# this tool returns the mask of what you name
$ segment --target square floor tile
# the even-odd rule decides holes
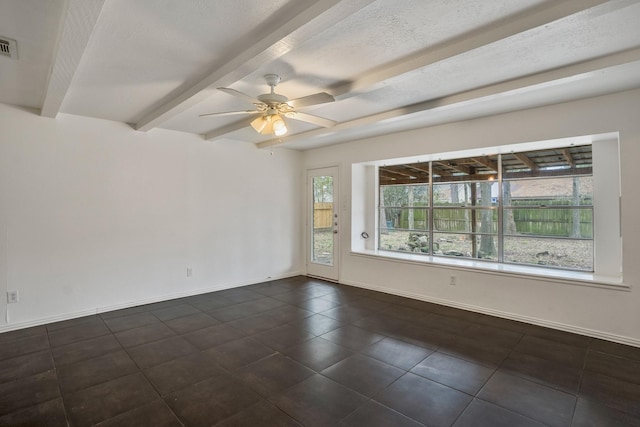
[[[345,359],[325,369],[321,373],[339,383],[366,396],[373,396],[381,390],[403,375],[405,371],[366,356],[356,354]]]
[[[635,360],[640,360],[640,347],[634,347],[627,345],[602,340],[593,338],[595,339],[591,339],[589,347],[590,350],[602,352]]]
[[[338,328],[344,326],[344,323],[332,318],[324,316],[320,314],[316,314],[311,316],[300,319],[295,321],[296,325],[310,333],[319,336]]]
[[[5,415],[20,409],[36,405],[46,401],[52,400],[60,397],[55,371],[54,370],[28,377],[23,378],[4,384],[0,384],[0,416]]]
[[[340,305],[340,306],[321,312],[322,315],[333,318],[339,321],[346,323],[351,323],[368,316],[375,314],[374,311],[361,308],[352,307],[347,305]]]
[[[353,354],[351,350],[345,348],[319,337],[317,337],[296,345],[284,350],[284,354],[312,369],[318,372],[344,359]]]
[[[144,369],[198,351],[198,349],[183,338],[176,336],[135,347],[128,349],[129,354],[140,368]]]
[[[150,312],[142,312],[125,316],[106,319],[104,321],[112,332],[115,333],[161,322],[160,320]]]
[[[490,377],[493,373],[494,369],[489,368],[448,355],[437,352],[432,354],[410,370],[413,373],[472,395],[476,394]]]
[[[473,398],[469,395],[416,375],[408,373],[376,396],[374,400],[417,421],[429,426],[438,427],[450,426],[462,412]]]
[[[360,350],[373,344],[385,338],[386,336],[353,326],[346,326],[331,331],[321,336],[323,338],[350,349],[356,351]]]
[[[570,425],[576,399],[573,395],[498,371],[492,377],[478,395],[480,399],[490,402],[551,426],[566,426]]]
[[[578,398],[573,420],[572,427],[594,427],[613,426],[640,427],[640,418],[614,409],[590,400],[582,398]]]
[[[170,320],[163,322],[177,334],[185,334],[196,330],[201,329],[219,324],[219,321],[202,312]]]
[[[275,354],[274,350],[266,346],[254,339],[247,337],[225,343],[203,352],[209,355],[219,364],[227,369],[234,370],[269,356]]]
[[[305,310],[313,312],[318,313],[332,309],[340,305],[339,303],[325,299],[316,297],[316,298],[307,299],[300,301],[294,302],[293,304]]]
[[[77,326],[82,324],[95,322],[100,320],[100,317],[97,315],[90,315],[62,321],[51,323],[46,325],[46,328],[49,332],[73,326]]]
[[[308,377],[315,374],[315,372],[292,360],[279,354],[275,354],[246,366],[238,370],[236,374],[240,378],[253,389],[265,397],[284,390],[302,381]]]
[[[202,329],[183,335],[184,338],[200,350],[208,349],[243,337],[245,335],[237,330],[225,324],[221,324]]]
[[[272,399],[273,403],[297,421],[306,427],[327,426],[334,425],[340,420],[367,402],[367,398],[323,376],[316,374]]]
[[[586,371],[597,373],[617,378],[630,383],[640,384],[640,361],[604,353],[593,351],[588,351],[585,367]]]
[[[456,422],[453,427],[475,427],[479,426],[496,427],[543,427],[546,425],[537,421],[487,402],[477,399],[475,399],[466,409]]]
[[[522,338],[523,334],[516,332],[481,324],[474,324],[462,332],[462,335],[489,343],[500,347],[513,348]]]
[[[433,329],[427,329],[423,327],[419,327],[412,323],[405,322],[388,335],[391,337],[421,347],[433,350],[435,350],[444,345],[448,345],[455,340],[455,335]]]
[[[68,427],[62,399],[58,398],[53,400],[48,401],[9,413],[0,417],[0,426],[49,427]]]
[[[391,338],[385,338],[372,345],[363,349],[362,353],[366,354],[376,359],[405,370],[409,370],[434,351],[420,347],[398,340]]]
[[[503,360],[510,354],[511,349],[494,345],[485,341],[459,336],[452,342],[441,346],[437,351],[444,353],[492,368],[498,367]]]
[[[572,394],[576,394],[578,390],[582,369],[578,367],[563,364],[514,351],[503,362],[500,367],[500,371],[525,378]]]
[[[49,340],[51,347],[56,347],[111,333],[100,317],[95,317],[90,321],[74,326],[49,332]]]
[[[520,342],[513,349],[519,352],[529,354],[537,357],[565,364],[566,365],[582,368],[586,355],[586,349],[540,338],[531,336],[524,336]]]
[[[67,394],[104,382],[139,371],[136,365],[126,352],[121,350],[121,351],[111,353],[95,358],[59,367],[57,371],[58,380],[62,393]]]
[[[283,323],[294,322],[297,324],[299,323],[301,319],[311,316],[315,313],[292,305],[285,305],[269,311],[265,312],[275,319]]]
[[[50,349],[49,348],[49,343],[46,333],[41,333],[39,334],[25,337],[9,341],[0,345],[0,361],[13,358],[24,355]]]
[[[159,319],[163,321],[166,321],[190,315],[196,314],[202,312],[195,307],[189,304],[185,304],[183,303],[160,309],[156,310],[152,310],[151,313]]]
[[[156,323],[151,325],[143,326],[138,328],[132,329],[117,333],[115,335],[118,340],[123,347],[128,348],[174,336],[177,335],[163,323]]]
[[[247,408],[217,424],[216,427],[254,427],[258,426],[279,427],[298,427],[302,426],[279,409],[264,400],[259,402]]]
[[[47,327],[43,325],[44,326],[39,326],[21,329],[0,333],[0,344],[3,345],[7,343],[14,342],[21,339],[38,335],[42,336],[46,336],[47,332]]]
[[[72,425],[77,426],[89,426],[116,416],[148,403],[156,399],[158,395],[141,373],[137,373],[127,376],[118,378],[77,392],[65,397],[65,406]]]
[[[248,335],[252,335],[272,329],[282,325],[282,321],[274,318],[267,314],[262,313],[232,321],[227,323],[230,326]]]
[[[193,384],[221,374],[224,371],[216,364],[211,356],[201,353],[192,353],[192,354],[155,366],[144,371],[145,375],[162,395],[166,395],[174,391],[184,388]]]
[[[183,425],[177,418],[162,399],[158,399],[117,416],[109,419],[96,425],[96,427],[121,427],[125,426],[136,427],[142,426],[165,427],[182,427]]]
[[[270,347],[278,351],[284,351],[285,349],[297,344],[314,338],[314,335],[301,328],[297,325],[289,324],[284,325],[267,331],[253,335],[253,337],[261,342],[265,345]]]
[[[209,294],[208,295],[193,297],[188,300],[190,304],[198,309],[203,312],[208,313],[228,307],[235,304],[228,300],[223,297]]]
[[[608,407],[630,414],[635,417],[640,418],[640,385],[628,382],[615,378],[586,371],[583,375],[579,391],[579,395],[592,401],[598,402]]]
[[[58,367],[103,355],[117,351],[122,350],[122,346],[113,335],[109,334],[59,347],[52,348],[52,353],[56,366]]]
[[[222,375],[192,385],[186,388],[173,393],[165,398],[166,401],[173,411],[185,425],[197,427],[211,426],[237,413],[259,401],[260,397],[247,386],[228,375]]]
[[[396,427],[423,427],[424,425],[401,414],[374,401],[370,401],[354,412],[339,423],[339,427],[387,427],[391,426]]]
[[[50,350],[45,350],[39,352],[27,354],[25,355],[10,359],[3,360],[0,364],[0,384],[16,380],[21,378],[30,376],[45,372],[53,369],[53,362]]]

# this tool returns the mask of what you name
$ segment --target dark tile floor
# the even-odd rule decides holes
[[[507,426],[640,426],[640,349],[423,302],[302,277],[297,277],[138,307],[0,334],[0,426],[300,426]]]

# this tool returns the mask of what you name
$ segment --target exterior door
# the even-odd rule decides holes
[[[340,222],[338,204],[339,206],[339,196],[338,167],[325,168],[309,170],[307,178],[308,184],[308,227],[307,274],[334,281],[338,281],[339,245],[339,238]]]

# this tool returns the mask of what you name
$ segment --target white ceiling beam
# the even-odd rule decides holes
[[[373,90],[392,79],[435,63],[464,53],[515,35],[550,23],[607,2],[609,0],[586,0],[582,1],[566,0],[554,0],[526,10],[518,14],[507,17],[471,32],[463,34],[434,47],[426,49],[407,58],[403,58],[362,74],[354,81],[327,90],[339,100],[345,99],[356,95],[360,92]],[[205,140],[223,136],[222,129],[218,129],[205,134]],[[234,122],[239,127],[227,126],[230,133],[242,127],[240,122]]]
[[[259,32],[238,49],[240,53],[230,58],[225,58],[220,61],[220,66],[203,79],[143,117],[135,126],[137,130],[148,131],[202,101],[209,95],[204,90],[213,86],[227,86],[251,73],[264,64],[271,62],[298,47],[305,41],[373,2],[375,0],[356,0],[342,1],[338,0],[302,1],[297,0],[286,4],[276,15],[263,32]]]
[[[96,25],[99,16],[106,0],[67,0],[59,29],[54,55],[42,104],[41,115],[47,117],[55,118],[70,87],[71,83],[87,45]]]
[[[491,23],[485,26],[470,32],[462,34],[454,38],[405,58],[400,59],[360,75],[356,80],[330,89],[329,92],[337,99],[344,99],[358,94],[359,91],[371,91],[382,85],[384,82],[435,63],[470,51],[547,24],[607,2],[609,0],[551,0],[540,5]]]
[[[510,95],[516,92],[530,91],[539,88],[562,83],[569,79],[573,80],[586,77],[591,73],[607,68],[633,62],[640,61],[640,47],[621,52],[536,74],[460,93],[399,108],[340,123],[329,129],[317,129],[292,135],[278,140],[269,140],[257,144],[258,148],[263,148],[301,141],[324,134],[357,127],[371,125],[378,122],[404,116],[460,106],[473,102],[484,101],[496,97]]]
[[[239,130],[249,126],[253,118],[249,119],[250,120],[245,119],[237,121],[213,130],[206,133],[202,135],[203,139],[208,140],[212,140],[221,137],[225,135]]]

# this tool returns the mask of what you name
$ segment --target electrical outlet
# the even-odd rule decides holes
[[[448,283],[452,286],[458,285],[457,284],[457,277],[455,275],[451,275],[450,278],[450,282]]]
[[[193,273],[193,271],[191,267],[187,267],[186,272],[186,277],[188,278],[192,277]]]
[[[19,297],[17,289],[13,291],[7,291],[7,303],[11,304],[12,303],[16,303],[19,301]]]

